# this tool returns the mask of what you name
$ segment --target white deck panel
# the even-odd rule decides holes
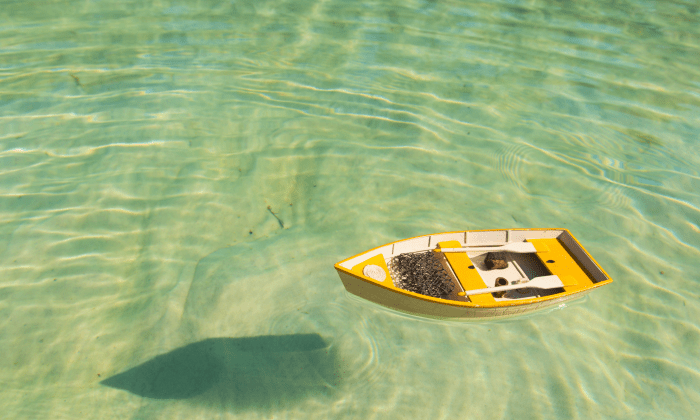
[[[453,233],[446,233],[433,235],[431,236],[430,247],[435,248],[439,242],[450,241],[457,240],[463,247],[465,243],[465,232],[455,232]]]
[[[494,231],[477,231],[467,232],[467,246],[484,245],[501,245],[507,242],[508,230],[496,230]]]
[[[340,266],[349,269],[362,262],[381,253],[384,255],[385,260],[391,256],[392,245],[386,245],[359,255],[344,262],[340,264]]]
[[[413,252],[421,250],[425,250],[429,248],[428,244],[430,236],[423,236],[410,239],[393,244],[393,251],[390,255],[396,255],[408,252]]]
[[[508,242],[521,242],[527,239],[547,239],[556,238],[564,231],[560,230],[510,230],[508,237]]]

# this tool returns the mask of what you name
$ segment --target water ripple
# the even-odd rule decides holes
[[[4,2],[0,27],[0,295],[0,380],[5,386],[0,401],[6,417],[27,418],[188,417],[450,418],[468,413],[476,418],[691,418],[698,403],[700,329],[691,321],[700,318],[695,267],[700,247],[700,150],[697,140],[700,110],[700,14],[689,2],[446,1],[366,2],[269,0],[178,5],[129,1],[73,4],[58,2]],[[384,243],[433,231],[505,227],[568,227],[616,281],[575,306],[506,323],[459,324],[402,317],[366,302],[348,299],[332,268],[333,262]],[[338,356],[337,374],[302,400],[241,407],[147,399],[98,387],[102,376],[207,337],[320,334]]]

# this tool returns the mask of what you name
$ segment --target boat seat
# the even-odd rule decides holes
[[[468,268],[475,266],[465,252],[446,252],[441,254],[443,254],[463,288],[465,291],[486,288],[487,286],[475,268]],[[489,293],[468,296],[472,302],[480,305],[484,305],[495,302],[493,295]],[[446,241],[438,243],[438,248],[462,248],[460,241],[454,241]]]
[[[594,284],[591,278],[577,262],[559,239],[555,238],[548,238],[546,239],[528,239],[535,247],[537,251],[537,255],[540,259],[542,263],[553,275],[557,275],[566,286],[564,288],[566,292],[572,292],[588,288]]]
[[[351,272],[361,277],[364,277],[377,282],[382,283],[393,285],[393,282],[388,268],[384,259],[383,253],[382,255],[381,253],[369,259],[354,266],[351,270]],[[364,272],[364,268],[369,265],[374,265],[379,267],[384,270],[386,276],[383,281],[379,281],[373,278],[367,276]]]

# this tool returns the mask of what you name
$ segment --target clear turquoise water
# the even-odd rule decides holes
[[[306,418],[691,419],[700,403],[700,279],[696,271],[700,241],[700,14],[696,2],[442,1],[377,2],[247,1],[0,2],[0,402],[4,418],[51,419]],[[568,227],[616,281],[564,310],[498,323],[458,323],[417,320],[347,296],[332,264],[364,250],[405,237],[452,230],[508,227]]]

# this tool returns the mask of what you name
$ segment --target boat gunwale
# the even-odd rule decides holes
[[[367,283],[401,295],[443,305],[468,308],[490,308],[524,306],[535,304],[561,298],[567,296],[574,296],[580,293],[586,293],[596,288],[612,283],[612,279],[607,273],[588,252],[568,229],[564,228],[515,228],[513,229],[492,229],[457,231],[443,232],[416,236],[392,242],[378,246],[340,261],[334,265],[337,270]],[[365,278],[354,273],[351,270],[340,265],[341,264],[359,256],[370,253],[380,248],[418,238],[438,235],[467,232],[508,231],[558,231],[567,233],[578,245],[603,274],[607,278],[582,289],[526,299],[517,299],[506,301],[498,301],[494,303],[486,305],[481,305],[470,302],[464,302],[432,297],[409,291],[394,286],[390,287],[384,284]]]

